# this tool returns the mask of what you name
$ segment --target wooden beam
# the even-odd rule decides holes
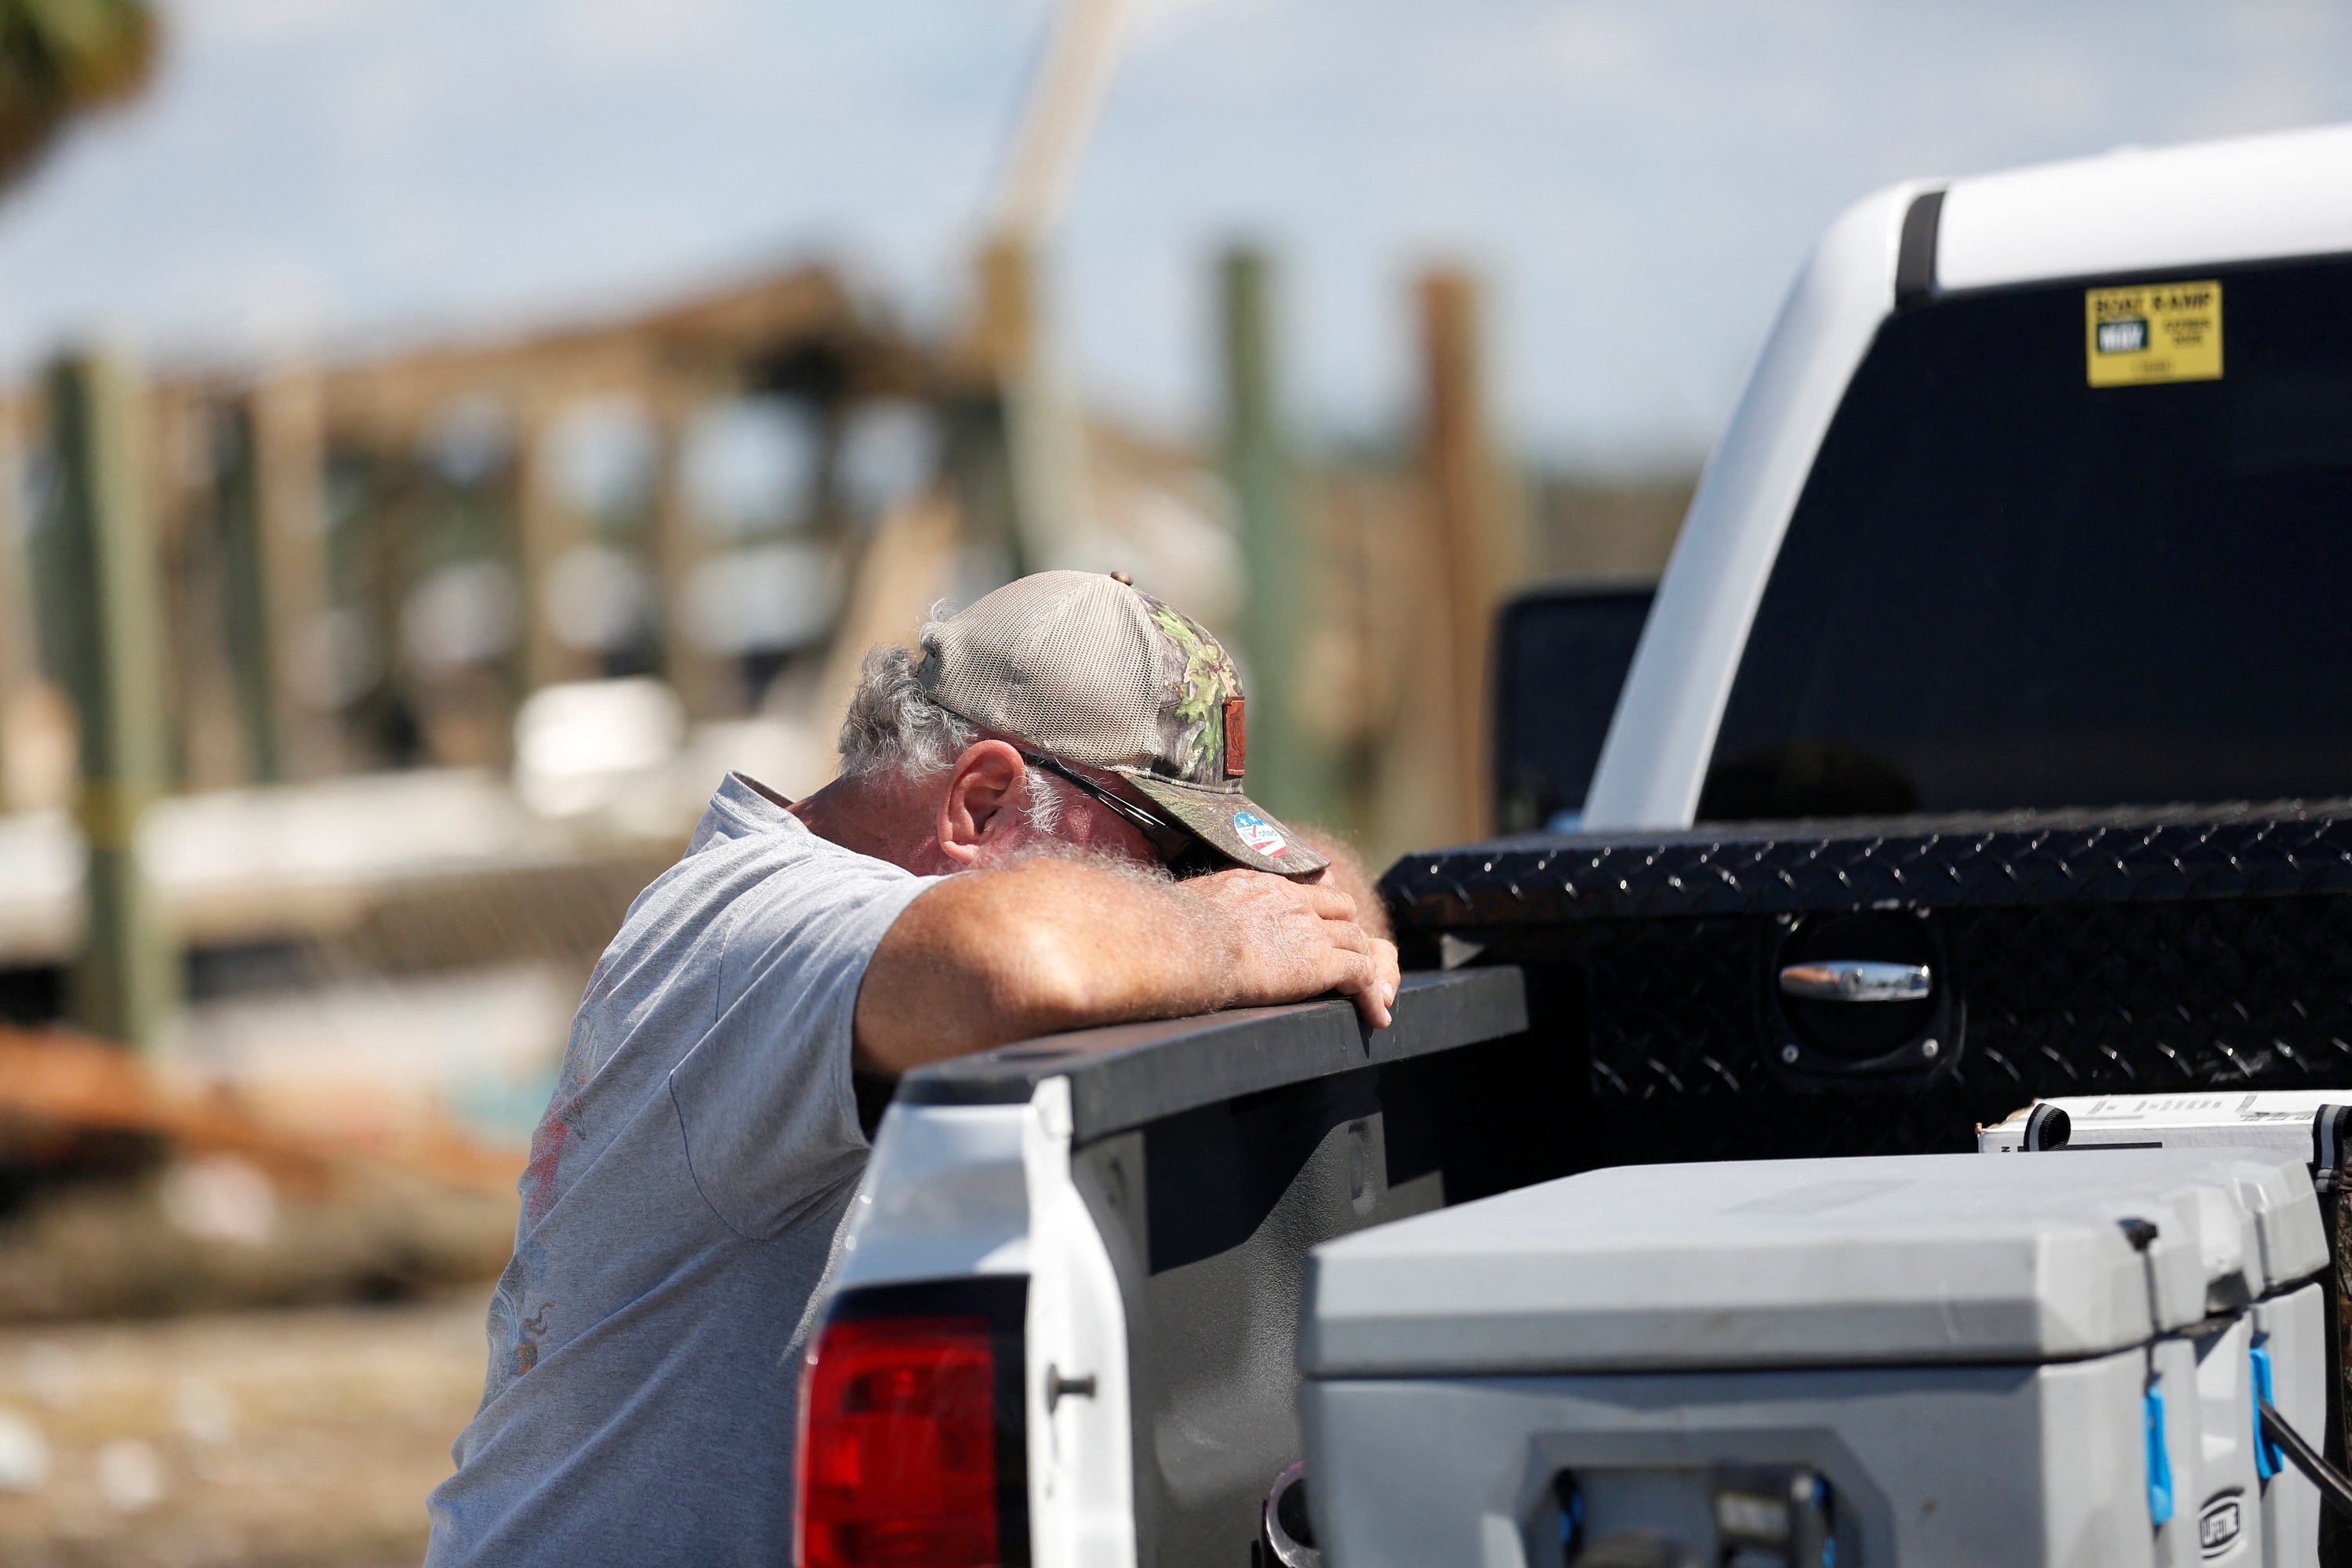
[[[331,363],[320,369],[330,438],[355,447],[409,449],[453,402],[483,394],[516,403],[551,390],[567,397],[656,391],[713,396],[740,389],[747,365],[762,354],[810,338],[839,339],[851,346],[855,395],[910,394],[926,390],[931,372],[919,349],[864,319],[847,289],[826,268],[800,268],[715,290],[654,310],[531,334],[425,348],[386,357]]]
[[[1024,107],[1024,117],[992,199],[992,229],[1034,246],[1055,227],[1116,71],[1134,8],[1132,0],[1064,0]]]
[[[1083,426],[1073,396],[1051,353],[1039,316],[1035,251],[1025,242],[1012,237],[993,240],[980,255],[982,312],[980,337],[998,388],[1010,485],[1016,575],[1073,563],[1082,553],[1091,508]]]

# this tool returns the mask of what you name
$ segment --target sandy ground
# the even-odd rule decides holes
[[[367,1568],[419,1562],[427,1537],[424,1497],[449,1471],[448,1445],[476,1407],[483,1372],[486,1286],[396,1305],[308,1308],[165,1319],[0,1328],[0,1566],[134,1568]]]

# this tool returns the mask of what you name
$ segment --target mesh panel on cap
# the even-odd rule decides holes
[[[924,639],[926,659],[919,673],[923,685],[945,706],[972,722],[1017,735],[1064,759],[1101,767],[1148,768],[1160,750],[1160,712],[1168,699],[1160,643],[1139,595],[1103,574],[1062,570],[1034,574],[1002,587],[933,629]]]

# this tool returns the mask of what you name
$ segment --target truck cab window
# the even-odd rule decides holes
[[[2332,259],[2253,267],[2169,268],[2161,278],[2096,279],[1947,297],[1888,319],[1847,391],[1797,507],[1738,668],[1697,812],[1703,821],[2352,795],[2352,260]],[[2085,289],[2189,278],[2222,282],[2222,373],[2220,378],[2093,387],[2086,374]]]

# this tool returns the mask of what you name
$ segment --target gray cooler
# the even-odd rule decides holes
[[[2344,1180],[2352,1155],[2352,1090],[2341,1089],[2239,1091],[2197,1090],[2143,1095],[2100,1095],[2043,1099],[1979,1131],[1980,1152],[2003,1154],[2043,1152],[2070,1160],[2129,1148],[2254,1147],[2308,1161],[2323,1225],[2333,1263],[2320,1282],[2324,1303],[2338,1324],[2352,1321],[2347,1287],[2352,1279],[2352,1190]],[[2340,1466],[2352,1428],[2352,1399],[2345,1396],[2352,1368],[2340,1352],[2341,1330],[2325,1330],[2322,1342],[2339,1350],[2328,1358],[2328,1378],[2336,1395],[2332,1414],[2315,1418],[2326,1432],[2292,1421],[2315,1447],[2323,1447]],[[2319,1506],[2311,1488],[2270,1488],[2264,1494],[2266,1529],[2282,1538],[2300,1539],[2307,1525],[2302,1511]],[[2323,1561],[2337,1565],[2352,1563],[2352,1532],[2343,1519],[2323,1513],[2318,1521]],[[2266,1332],[2265,1309],[2258,1309],[2254,1332]]]
[[[1301,1340],[1307,1471],[1318,1533],[1331,1568],[1874,1568],[1907,1564],[2296,1566],[2315,1563],[2316,1492],[2256,1445],[2255,1381],[2299,1431],[2320,1429],[2324,1355],[2317,1275],[2327,1260],[2307,1170],[2291,1154],[2208,1149],[2122,1151],[2051,1161],[1931,1156],[1615,1167],[1412,1218],[1324,1245],[1310,1256]]]

